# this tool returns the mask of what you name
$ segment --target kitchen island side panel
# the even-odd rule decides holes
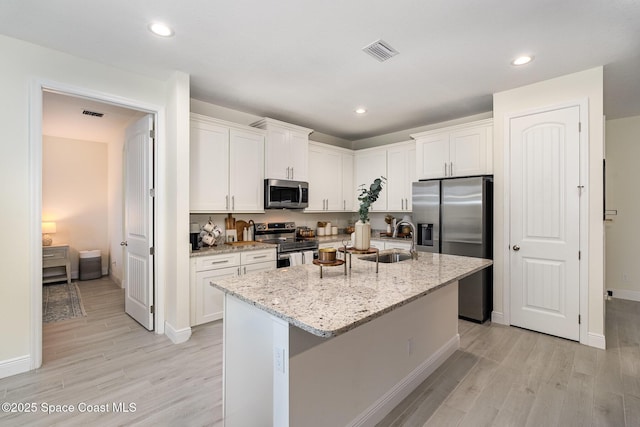
[[[335,338],[325,339],[312,335],[298,328],[290,327],[289,336],[290,359],[289,364],[289,425],[310,427],[321,426],[374,425],[422,382],[460,346],[457,323],[458,283],[453,283]]]

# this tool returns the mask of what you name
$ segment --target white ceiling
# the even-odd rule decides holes
[[[640,114],[640,0],[399,0],[394,2],[386,0],[238,0],[234,1],[204,0],[112,0],[92,3],[85,0],[3,0],[0,4],[0,33],[165,80],[174,69],[190,73],[192,98],[261,116],[277,118],[351,141],[492,110],[492,93],[603,65],[605,72],[605,113],[609,119]],[[382,64],[361,51],[363,47],[381,37],[401,53]],[[166,40],[155,36],[146,29],[150,21],[164,21],[175,29],[175,36]],[[516,69],[509,62],[521,53],[534,54],[535,62]],[[353,109],[364,105],[369,111],[365,116],[355,116]]]

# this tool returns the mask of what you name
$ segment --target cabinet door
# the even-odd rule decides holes
[[[370,242],[370,247],[372,248],[376,248],[379,250],[384,250],[385,248],[385,242],[380,240],[373,240],[373,238]]]
[[[308,173],[308,157],[309,141],[308,134],[303,132],[289,131],[289,135],[290,171],[290,179],[298,181],[308,181],[309,178]]]
[[[407,152],[407,173],[408,179],[405,184],[406,197],[405,210],[411,212],[412,212],[412,183],[418,181],[416,167],[416,152],[417,152],[415,144],[412,145]]]
[[[227,205],[229,186],[229,128],[218,125],[196,121],[191,121],[190,148],[190,210],[210,212],[217,211],[224,211],[228,209]]]
[[[417,178],[422,179],[439,178],[448,176],[449,170],[449,132],[444,132],[423,137],[416,140],[416,162]]]
[[[265,178],[274,179],[292,179],[289,177],[291,165],[290,162],[291,157],[288,131],[285,129],[273,128],[268,130],[265,145]]]
[[[351,211],[355,210],[356,202],[356,186],[354,186],[354,155],[343,153],[342,156],[342,183],[341,181],[342,189],[341,193],[342,195],[342,204],[341,209],[345,211]]]
[[[191,307],[195,310],[195,325],[222,319],[224,311],[224,293],[210,285],[214,280],[230,277],[236,277],[239,273],[239,267],[229,267],[225,268],[200,272],[196,272],[196,290],[195,307]]]
[[[355,158],[356,180],[355,184],[356,194],[360,194],[360,186],[364,184],[367,189],[375,179],[387,175],[386,149],[382,148],[383,149],[368,151],[364,153],[356,152]],[[370,211],[383,211],[387,210],[387,185],[384,184],[378,200],[372,204]],[[358,208],[359,204],[355,207]]]
[[[277,267],[277,263],[274,259],[273,261],[264,262],[245,265],[242,266],[242,274],[248,274],[258,272],[275,270]]]
[[[385,249],[395,249],[410,250],[411,246],[411,242],[391,241],[385,241],[384,244]]]
[[[331,162],[331,157],[323,148],[313,145],[309,145],[309,163],[308,167],[309,183],[309,205],[305,211],[323,211],[327,209],[326,202],[329,190],[328,189],[327,172],[326,168]]]
[[[387,196],[388,210],[393,211],[410,211],[411,187],[411,183],[415,178],[415,144],[411,143],[404,145],[387,149],[387,177],[388,181],[387,186],[388,191]]]
[[[246,131],[232,129],[230,133],[230,155],[229,159],[230,169],[229,191],[230,197],[230,210],[237,212],[255,212],[264,210],[264,136]]]
[[[451,165],[450,176],[465,176],[483,174],[486,170],[487,159],[486,138],[487,130],[486,126],[481,126],[463,130],[452,133],[450,137],[450,158]]]

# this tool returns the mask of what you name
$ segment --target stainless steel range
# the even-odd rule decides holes
[[[301,252],[313,251],[314,257],[317,256],[318,242],[316,238],[304,238],[298,237],[296,232],[297,228],[294,222],[276,222],[272,223],[257,223],[255,226],[255,240],[265,243],[277,244],[277,264],[278,268],[290,266],[290,262],[291,254]]]

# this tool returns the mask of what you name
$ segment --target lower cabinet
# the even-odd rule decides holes
[[[411,241],[385,240],[373,240],[372,238],[370,246],[376,248],[380,250],[393,249],[410,250],[411,246]]]
[[[277,269],[276,248],[270,249],[220,254],[207,256],[200,256],[191,258],[190,271],[190,281],[191,303],[190,315],[191,326],[197,325],[217,320],[222,319],[224,314],[224,293],[211,286],[211,283],[223,278],[239,276],[253,272],[273,270]]]

